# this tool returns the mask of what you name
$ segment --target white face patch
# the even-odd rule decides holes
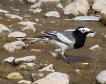
[[[79,30],[83,33],[85,33],[91,31],[91,29],[87,28],[80,28],[77,30]]]

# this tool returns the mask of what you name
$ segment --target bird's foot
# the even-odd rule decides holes
[[[59,54],[59,58],[61,59],[66,63],[70,64],[70,63],[66,56],[61,54]]]

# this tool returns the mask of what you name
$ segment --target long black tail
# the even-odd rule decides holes
[[[17,40],[32,40],[33,43],[33,41],[44,40],[48,41],[52,38],[49,36],[45,36],[47,35],[43,36],[33,37],[17,37]]]

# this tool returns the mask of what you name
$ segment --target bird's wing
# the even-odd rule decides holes
[[[67,34],[67,32],[45,32],[44,34],[51,37],[51,38],[66,44],[69,44],[74,43],[72,42],[75,40],[71,39],[72,35],[71,32],[69,37]],[[69,33],[68,32],[68,34],[69,34]]]

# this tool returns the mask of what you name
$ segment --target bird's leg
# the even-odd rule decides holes
[[[64,59],[68,60],[67,59],[64,52],[66,50],[62,49],[61,50],[61,54],[64,58]]]

